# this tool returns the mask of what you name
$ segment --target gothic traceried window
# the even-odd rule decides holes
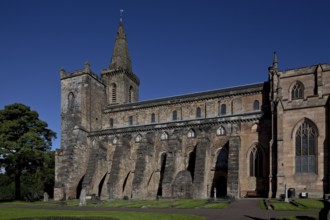
[[[196,109],[196,118],[201,118],[201,109],[202,108],[198,107]]]
[[[221,104],[220,109],[220,115],[226,115],[226,104]]]
[[[254,147],[251,151],[249,156],[249,160],[250,176],[253,177],[262,177],[262,170],[263,164],[262,166],[263,161],[263,157],[261,151],[261,150],[256,147]]]
[[[192,130],[189,130],[188,135],[187,133],[188,138],[194,138],[195,137],[195,133],[194,130],[190,129]]]
[[[163,132],[161,136],[161,140],[167,140],[168,138],[168,134],[165,132]]]
[[[315,129],[307,122],[303,122],[299,127],[295,135],[296,163],[296,173],[316,173],[316,151],[317,135]]]
[[[225,135],[225,130],[223,126],[221,126],[217,129],[216,134],[217,136],[221,136]]]
[[[111,98],[112,102],[112,103],[116,103],[117,101],[117,88],[116,84],[112,84],[112,88],[111,92],[112,94],[111,93],[112,96],[112,100]]]
[[[253,104],[253,110],[255,111],[259,110],[260,106],[259,105],[259,101],[257,100],[255,100]]]
[[[291,94],[292,100],[297,99],[302,99],[304,96],[304,88],[302,84],[303,83],[297,82],[292,88]]]

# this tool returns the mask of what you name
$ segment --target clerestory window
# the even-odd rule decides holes
[[[201,118],[201,109],[202,108],[198,107],[196,109],[196,118]]]
[[[292,100],[297,99],[302,99],[304,95],[304,88],[302,84],[303,83],[297,82],[292,88],[291,94]]]

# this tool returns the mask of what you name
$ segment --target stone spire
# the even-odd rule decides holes
[[[278,68],[278,63],[276,50],[274,53],[273,64],[273,68],[276,69]]]
[[[122,15],[121,15],[117,34],[114,48],[111,60],[109,67],[110,70],[120,70],[118,69],[126,70],[132,73],[132,69],[127,40],[122,20]]]

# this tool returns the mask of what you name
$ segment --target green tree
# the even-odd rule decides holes
[[[47,159],[47,152],[51,150],[52,139],[56,138],[56,133],[46,127],[48,127],[47,123],[39,119],[39,115],[36,111],[32,111],[29,107],[22,104],[15,103],[7,106],[2,110],[0,110],[0,167],[4,168],[7,175],[14,177],[15,189],[15,199],[21,199],[21,177],[23,173],[35,173],[39,167],[44,165],[45,159]]]

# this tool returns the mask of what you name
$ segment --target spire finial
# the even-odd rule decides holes
[[[120,22],[122,22],[123,14],[124,10],[122,8],[120,11]]]
[[[276,70],[278,68],[278,64],[277,55],[276,51],[274,51],[273,65],[273,66]]]

